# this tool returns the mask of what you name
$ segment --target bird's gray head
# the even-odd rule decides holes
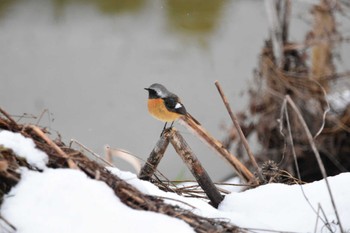
[[[149,98],[163,98],[167,97],[171,94],[163,85],[156,83],[154,84],[152,84],[149,88],[145,88],[149,93]]]

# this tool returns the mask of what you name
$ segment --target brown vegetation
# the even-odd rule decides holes
[[[350,170],[350,159],[349,155],[350,147],[350,116],[349,106],[344,106],[343,111],[339,112],[330,111],[330,107],[326,97],[331,91],[335,92],[334,83],[340,79],[350,77],[349,72],[342,74],[336,73],[333,58],[333,48],[343,40],[337,31],[334,14],[343,7],[348,7],[338,2],[324,0],[312,8],[312,12],[314,19],[313,28],[306,38],[305,42],[301,44],[291,43],[288,39],[289,20],[283,17],[285,13],[290,11],[290,3],[283,5],[278,0],[276,6],[272,6],[273,10],[279,16],[281,28],[272,30],[272,39],[267,41],[261,53],[259,68],[256,72],[256,85],[250,89],[250,102],[249,111],[240,113],[240,125],[247,136],[256,133],[258,142],[262,148],[256,155],[256,159],[261,163],[268,160],[274,160],[280,167],[293,175],[297,175],[297,170],[292,151],[295,150],[301,179],[305,181],[319,180],[323,178],[321,174],[303,126],[293,110],[288,111],[284,103],[288,94],[300,111],[313,137],[325,166],[328,175],[333,175]],[[225,146],[230,147],[232,140],[238,139],[236,129],[233,129],[225,141]],[[286,110],[291,126],[290,139],[286,119]],[[243,158],[239,147],[237,153]],[[275,51],[282,50],[281,54]]]

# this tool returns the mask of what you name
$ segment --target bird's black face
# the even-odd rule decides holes
[[[149,99],[153,99],[160,98],[156,91],[153,89],[147,88],[143,88],[148,91],[149,95]]]

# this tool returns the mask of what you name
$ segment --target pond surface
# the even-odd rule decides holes
[[[155,120],[147,114],[147,93],[142,89],[158,81],[180,96],[188,111],[194,116],[218,139],[223,139],[227,133],[220,126],[232,124],[214,85],[214,80],[219,80],[225,91],[234,110],[237,111],[244,108],[247,102],[247,95],[241,95],[252,81],[253,70],[257,65],[258,55],[267,36],[267,22],[263,1],[227,1],[208,0],[204,1],[150,0],[115,1],[79,0],[19,0],[15,1],[3,1],[0,5],[0,91],[1,107],[13,115],[29,114],[40,115],[44,109],[48,109],[50,114],[45,114],[39,124],[50,127],[55,137],[55,129],[59,131],[67,144],[73,137],[96,152],[102,154],[104,145],[109,144],[113,148],[122,148],[143,159],[147,158],[158,139],[164,123]],[[214,180],[219,180],[231,174],[232,170],[222,159],[200,142],[179,124],[174,124],[188,140],[190,145]],[[170,179],[192,177],[170,145],[159,169]],[[306,31],[306,25],[297,19],[298,31]],[[131,169],[128,165],[116,160],[121,169]],[[297,39],[302,39],[304,34],[299,33]]]

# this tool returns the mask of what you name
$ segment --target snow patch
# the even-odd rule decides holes
[[[132,209],[123,204],[110,188],[103,182],[90,179],[83,173],[79,171],[70,169],[46,169],[43,173],[31,171],[24,171],[20,183],[7,195],[1,209],[1,214],[16,227],[19,233],[60,233],[64,232],[69,233],[89,233],[102,232],[106,233],[123,232],[157,232],[161,233],[170,231],[177,232],[195,232],[186,223],[175,218],[153,212],[140,211]]]
[[[40,150],[37,149],[33,140],[29,138],[25,138],[24,136],[19,133],[12,133],[14,132],[4,130],[0,132],[0,145],[2,145],[7,148],[11,149],[19,156],[25,159],[31,165],[35,167],[40,169],[44,169],[46,168],[46,164],[48,161],[48,157],[45,153]]]
[[[324,180],[302,185],[305,195],[312,205],[312,209],[303,194],[300,185],[271,184],[265,185],[240,193],[232,193],[227,195],[219,207],[220,210],[226,213],[228,217],[234,221],[241,227],[258,228],[281,231],[302,232],[314,232],[316,224],[316,214],[313,210],[317,211],[320,203],[333,229],[337,230],[336,222],[337,222],[328,191]],[[344,173],[337,176],[328,178],[340,216],[343,225],[348,231],[350,228],[350,197],[349,199],[350,190],[349,186],[344,185],[350,181],[350,173]],[[325,224],[320,220],[318,220],[317,233],[325,229]]]

